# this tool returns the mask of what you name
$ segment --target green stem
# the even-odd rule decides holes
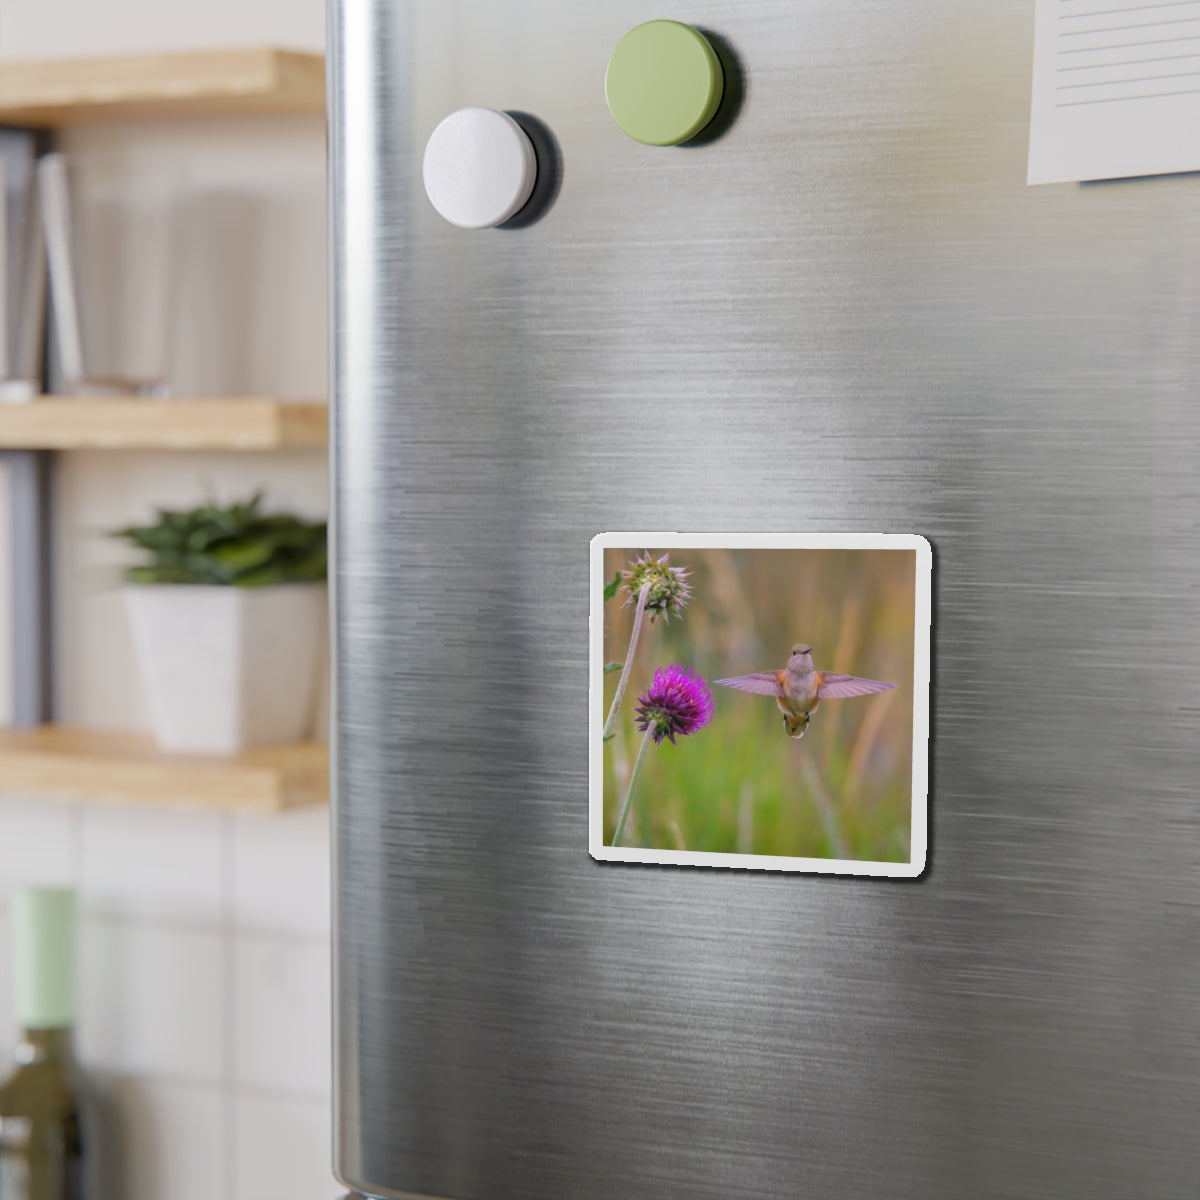
[[[614,833],[611,845],[615,846],[619,843],[630,810],[631,802],[640,769],[648,746],[652,740],[653,730],[653,724],[646,732],[635,760],[631,773],[625,800]]]
[[[640,592],[629,645],[622,672],[602,734],[603,739],[607,739],[612,733],[628,682],[643,623],[651,582],[647,580]]]

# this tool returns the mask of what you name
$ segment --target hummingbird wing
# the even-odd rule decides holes
[[[820,699],[849,698],[895,689],[896,684],[846,675],[824,672],[819,686],[818,695]]]
[[[762,672],[716,680],[717,684],[741,691],[775,697],[783,697],[783,692],[779,677],[780,672]]]

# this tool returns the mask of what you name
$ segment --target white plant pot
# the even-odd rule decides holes
[[[324,657],[326,588],[321,584],[294,584],[257,588],[165,584],[127,586],[124,595],[154,731],[160,748],[169,752],[228,755],[253,746],[295,741],[311,734],[319,669]]]

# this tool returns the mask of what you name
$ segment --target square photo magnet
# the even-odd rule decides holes
[[[591,542],[590,695],[590,854],[602,861],[916,878],[926,866],[932,551],[920,535],[771,535],[604,533]]]

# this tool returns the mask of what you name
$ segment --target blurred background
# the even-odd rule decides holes
[[[30,882],[77,887],[82,903],[79,1058],[116,1104],[122,1200],[327,1200],[342,1195],[330,1170],[329,828],[324,804],[273,816],[61,801],[13,792],[0,777],[0,1077],[7,1069],[16,1028],[11,1005],[11,887]],[[325,128],[322,114],[81,124],[61,131],[57,145],[89,177],[128,196],[149,195],[167,173],[179,193],[177,296],[170,317],[171,382],[176,395],[257,395],[311,399],[325,397]],[[66,452],[58,455],[54,519],[58,718],[67,724],[101,730],[148,730],[148,714],[115,570],[133,556],[99,531],[151,518],[154,504],[187,507],[211,495],[228,500],[264,488],[272,505],[318,518],[327,511],[325,454],[318,449],[242,453]],[[164,4],[156,0],[5,0],[0,18],[0,73],[14,61],[268,46],[323,53],[324,0],[207,0],[202,4]],[[9,717],[8,482],[0,464],[0,726]],[[110,325],[163,324],[161,312],[123,308]],[[127,297],[99,260],[93,284],[123,305]]]
[[[910,852],[914,647],[915,553],[895,550],[764,550],[644,548],[691,570],[692,598],[681,618],[644,625],[616,732],[604,755],[605,841],[611,840],[642,734],[634,726],[636,700],[651,681],[655,667],[676,663],[694,668],[710,684],[716,705],[712,724],[694,735],[650,749],[644,762],[622,843],[629,846],[715,852],[907,862]],[[774,699],[715,686],[717,678],[782,668],[794,642],[811,644],[816,668],[897,683],[895,692],[822,702],[802,740],[789,739]],[[605,662],[624,662],[635,611],[622,588],[605,608]],[[627,567],[644,547],[605,551],[605,580]],[[615,672],[605,677],[605,713],[621,677]]]

